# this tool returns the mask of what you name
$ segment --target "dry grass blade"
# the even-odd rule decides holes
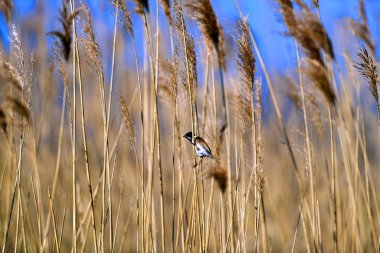
[[[208,168],[205,172],[206,177],[209,178],[214,178],[214,179],[218,184],[219,189],[224,193],[227,187],[228,180],[227,173],[226,169],[220,166],[215,166],[217,167],[212,167]]]
[[[361,60],[361,62],[355,64],[354,67],[358,69],[361,75],[367,80],[369,88],[375,100],[378,112],[379,112],[379,104],[378,99],[379,101],[378,88],[379,83],[378,78],[378,74],[377,69],[374,63],[372,58],[369,55],[365,47],[363,46],[359,51],[357,55],[358,55]]]
[[[72,25],[74,18],[83,10],[80,8],[75,10],[71,13],[70,14],[69,7],[69,0],[65,0],[63,1],[62,2],[62,7],[60,10],[60,15],[59,20],[61,24],[63,31],[55,30],[54,30],[46,34],[52,35],[58,38],[60,41],[63,48],[64,56],[66,62],[69,58],[71,50],[72,34]]]
[[[199,24],[202,33],[205,39],[207,45],[210,50],[213,46],[218,52],[220,43],[219,36],[219,31],[217,18],[211,4],[209,0],[200,0],[186,5],[193,11],[193,17]]]

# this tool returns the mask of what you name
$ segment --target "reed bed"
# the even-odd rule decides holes
[[[324,10],[318,0],[273,0],[273,10],[284,25],[282,33],[293,41],[296,64],[282,74],[271,73],[262,56],[263,45],[258,46],[250,19],[256,13],[246,13],[240,7],[238,0],[234,0],[237,19],[233,28],[225,29],[213,6],[220,2],[207,0],[192,1],[170,0],[98,1],[113,11],[105,13],[114,21],[107,34],[97,31],[99,24],[85,1],[62,0],[57,17],[49,17],[40,0],[33,27],[17,21],[12,0],[2,0],[0,8],[10,29],[10,49],[0,48],[0,77],[3,84],[0,88],[0,247],[2,252],[293,252],[380,252],[379,170],[380,127],[378,60],[375,56],[376,46],[370,30],[364,0],[358,0],[359,11],[357,20],[350,19],[345,23],[355,41],[350,48],[338,48],[327,32],[320,17]],[[206,140],[214,158],[202,159],[196,155],[196,149],[182,136],[190,131]],[[36,35],[39,42],[36,48],[30,47],[28,28]],[[54,20],[56,29],[45,30],[44,18]]]

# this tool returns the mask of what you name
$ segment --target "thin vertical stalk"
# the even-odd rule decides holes
[[[202,136],[204,136],[206,124],[206,112],[208,100],[207,101],[208,89],[209,69],[209,62],[210,54],[207,50],[206,55],[206,62],[205,79],[204,92],[205,92],[203,100],[204,105],[203,103],[202,118]]]
[[[314,187],[315,183],[314,174],[314,170],[312,162],[312,155],[310,138],[309,131],[307,116],[307,111],[305,99],[304,85],[303,80],[302,73],[300,56],[298,47],[298,43],[295,41],[296,52],[297,60],[297,66],[299,78],[300,87],[301,95],[301,100],[303,113],[303,117],[305,130],[305,135],[307,151],[307,157],[309,170],[310,184],[310,190],[312,206],[312,227],[314,243],[314,247],[317,247],[318,243],[317,237],[315,237],[316,231],[316,226],[315,207],[316,209],[315,202],[315,191]]]
[[[339,252],[338,235],[339,235],[338,226],[337,205],[337,194],[336,175],[337,173],[335,163],[335,157],[334,130],[333,125],[331,108],[330,107],[328,108],[329,118],[330,142],[331,148],[331,182],[333,201],[333,213],[334,221],[333,232],[334,248],[334,252],[337,253]]]
[[[54,245],[57,251],[58,252],[59,252],[58,235],[57,231],[57,227],[55,215],[54,210],[52,206],[50,190],[48,190],[49,205],[52,210],[53,210],[52,213],[53,226],[54,236]]]
[[[80,57],[79,53],[77,36],[75,22],[74,23],[74,28],[73,33],[74,31],[75,45],[75,49],[77,60],[77,66],[79,85],[80,106],[81,110],[81,121],[83,140],[83,146],[84,150],[85,162],[87,181],[89,189],[91,208],[91,215],[93,232],[94,242],[96,252],[98,252],[97,238],[96,233],[95,211],[94,204],[94,200],[92,187],[91,180],[91,175],[89,166],[88,149],[87,144],[87,140],[86,125],[85,116],[84,97],[83,92],[82,77]]]
[[[163,174],[162,170],[161,157],[161,147],[160,126],[158,112],[158,88],[159,54],[159,37],[160,33],[159,28],[159,18],[158,7],[159,5],[158,0],[156,0],[156,56],[155,81],[154,85],[155,105],[156,130],[157,138],[157,143],[158,147],[157,151],[159,171],[160,191],[160,199],[161,221],[161,238],[162,252],[165,253],[165,221],[164,192]]]
[[[113,221],[112,202],[111,185],[110,176],[109,153],[109,149],[108,145],[109,141],[110,121],[111,113],[111,105],[113,90],[113,84],[115,68],[116,41],[117,33],[118,12],[119,8],[119,0],[117,0],[116,3],[116,9],[114,25],[113,46],[112,53],[112,57],[111,72],[109,92],[108,101],[107,111],[106,134],[106,143],[107,141],[106,150],[106,160],[107,164],[106,166],[107,172],[108,194],[108,208],[109,212],[108,217],[109,217],[110,235],[109,233],[110,247],[113,247],[112,246],[112,240],[114,231],[113,230]],[[111,248],[109,249],[112,250]]]
[[[73,92],[72,125],[72,185],[73,203],[72,201],[73,207],[73,216],[72,220],[73,230],[73,252],[75,253],[77,252],[77,248],[76,225],[77,216],[76,209],[76,53],[74,50],[73,55]],[[72,10],[73,10],[73,5],[72,0],[70,1]],[[74,27],[75,26],[75,22],[74,21],[73,26]],[[76,40],[75,36],[73,40]]]
[[[171,237],[172,243],[172,252],[175,252],[175,218],[176,211],[175,213],[176,197],[176,174],[177,176],[176,170],[177,170],[175,161],[176,155],[176,138],[179,134],[179,132],[177,128],[178,112],[177,98],[178,88],[176,88],[176,92],[174,100],[174,104],[175,110],[174,115],[173,126],[172,145],[173,145],[172,164],[173,168],[172,187],[172,239]],[[169,22],[170,41],[171,45],[171,57],[172,63],[175,59],[174,58],[174,47],[173,34],[173,30],[171,22]],[[180,143],[178,143],[178,146],[180,150],[181,148]],[[174,81],[177,82],[177,80]]]
[[[136,45],[134,36],[132,36],[133,48],[135,59],[136,69],[138,82],[139,90],[140,110],[141,132],[142,137],[141,144],[141,166],[140,183],[142,187],[141,188],[141,199],[137,199],[137,209],[139,206],[141,200],[141,213],[144,213],[144,204],[145,195],[144,182],[145,160],[145,136],[144,115],[144,103],[142,95],[142,87],[140,75],[139,64],[137,54]],[[143,237],[143,229],[141,229],[141,234]],[[139,227],[138,230],[139,232]]]

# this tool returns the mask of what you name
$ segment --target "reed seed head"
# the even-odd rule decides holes
[[[373,61],[373,60],[364,46],[362,46],[357,55],[361,60],[361,62],[357,62],[354,66],[365,79],[367,80],[369,88],[376,102],[376,104],[379,111],[379,102],[378,87],[379,83],[378,78],[378,73],[377,68]]]
[[[6,19],[9,25],[10,21],[11,23],[11,19],[13,8],[13,1],[11,0],[0,0],[0,11],[2,12]]]
[[[172,23],[171,10],[170,4],[170,0],[160,0],[162,6],[164,10],[165,15],[167,18],[169,22],[170,25]]]
[[[193,11],[192,17],[198,22],[201,31],[205,39],[206,44],[210,50],[212,46],[217,50],[219,50],[219,31],[217,18],[210,2],[210,0],[199,0],[191,3],[186,6]]]
[[[94,31],[91,13],[87,9],[87,21],[84,25],[83,28],[84,38],[82,39],[81,40],[85,49],[88,58],[87,62],[89,66],[93,68],[98,75],[101,76],[103,72],[103,66],[102,55],[99,44],[97,43]]]
[[[119,15],[118,16],[119,22],[122,26],[124,30],[125,31],[130,34],[130,36],[134,37],[133,25],[130,14],[129,9],[128,11],[126,3],[124,0],[113,0],[112,3],[115,7],[118,4],[119,11]]]
[[[225,168],[221,166],[214,166],[216,167],[211,167],[206,170],[205,173],[206,177],[209,178],[214,178],[214,179],[218,184],[218,186],[222,193],[224,193],[227,187],[227,180],[228,182],[227,172]]]
[[[359,14],[360,20],[358,21],[351,19],[349,21],[354,34],[356,36],[365,42],[371,53],[374,54],[375,52],[375,44],[372,39],[371,36],[368,24],[368,21],[367,16],[365,10],[365,5],[364,0],[360,0],[359,3]]]
[[[149,5],[148,0],[133,0],[137,5],[135,11],[137,13],[141,15],[143,15],[145,11],[148,13],[149,13]],[[119,0],[115,0],[117,1]]]
[[[130,145],[132,149],[135,149],[136,147],[136,139],[135,130],[133,126],[128,104],[122,95],[119,93],[118,95],[120,107],[121,109],[123,122],[126,129],[128,133],[129,137]]]
[[[294,1],[301,7],[301,13],[298,17],[295,13],[291,0],[278,0],[283,18],[291,36],[300,44],[306,57],[306,61],[307,65],[306,70],[307,77],[315,84],[325,97],[327,101],[330,105],[335,105],[335,94],[333,89],[332,89],[327,68],[321,56],[323,49],[331,59],[335,59],[332,44],[322,24],[319,19],[302,0],[298,0]]]
[[[62,31],[56,30],[46,33],[49,35],[56,36],[54,37],[58,38],[63,48],[64,57],[66,61],[68,61],[70,54],[71,50],[72,34],[72,26],[74,18],[83,10],[81,9],[82,8],[74,10],[71,14],[69,11],[69,0],[62,0],[62,6],[60,10],[60,15],[59,20],[61,24],[62,28]]]
[[[250,39],[249,35],[248,24],[244,18],[239,21],[239,29],[240,33],[238,35],[235,39],[235,42],[237,46],[238,51],[237,62],[237,66],[239,70],[242,75],[242,81],[245,86],[247,90],[253,94],[253,86],[255,75],[255,59]]]

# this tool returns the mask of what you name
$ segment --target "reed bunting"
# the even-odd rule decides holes
[[[200,159],[199,163],[195,164],[194,167],[195,167],[201,162],[204,157],[208,157],[214,159],[210,148],[203,138],[202,138],[198,136],[194,136],[194,140],[192,132],[187,132],[183,137],[190,141],[191,144],[195,146],[195,150],[198,157],[200,157]]]

